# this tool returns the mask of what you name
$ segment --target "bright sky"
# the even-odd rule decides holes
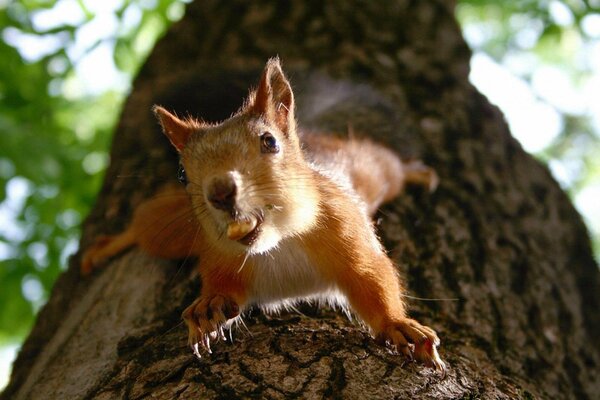
[[[595,73],[581,90],[577,90],[562,71],[551,67],[542,67],[535,70],[531,85],[516,77],[511,71],[528,67],[529,60],[525,57],[509,59],[506,66],[500,65],[482,53],[475,53],[472,59],[470,79],[474,85],[504,112],[512,133],[528,152],[536,152],[545,148],[560,132],[563,122],[559,110],[591,115],[596,131],[600,133],[600,102],[596,101],[600,88],[600,43],[596,41],[588,50],[588,62]],[[100,93],[108,89],[123,89],[128,87],[127,77],[116,69],[112,56],[114,44],[109,40],[86,53],[87,49],[99,39],[112,37],[117,29],[126,29],[139,23],[141,13],[138,5],[130,7],[125,14],[124,24],[120,28],[114,13],[122,4],[123,0],[83,0],[87,7],[97,16],[77,30],[75,43],[67,49],[68,56],[76,62],[77,79],[67,83],[62,89],[67,97],[73,98],[86,94]],[[27,180],[17,177],[10,180],[7,186],[7,198],[0,206],[0,229],[2,234],[17,239],[23,235],[24,228],[17,223],[16,218],[30,189]],[[12,27],[2,30],[2,37],[8,43],[16,47],[25,59],[34,61],[52,52],[60,46],[63,38],[60,34],[41,37],[22,33]],[[33,18],[35,28],[42,30],[59,26],[67,22],[74,25],[81,23],[85,17],[78,4],[78,0],[59,0],[52,9],[37,12]],[[600,208],[597,203],[600,198],[600,182],[596,182],[581,191],[574,202],[594,232],[600,235]],[[561,184],[567,185],[577,171],[577,167],[556,161],[549,164],[553,174]],[[16,353],[16,346],[0,348],[0,391],[6,382],[10,364]],[[596,15],[584,22],[584,29],[600,38],[600,16]],[[37,291],[41,290],[35,283],[25,280],[22,288],[27,297],[35,300]],[[477,41],[483,33],[472,30],[464,30],[467,40]],[[0,242],[0,260],[10,257],[10,248]],[[528,41],[527,30],[521,40]],[[57,62],[54,68],[65,68]],[[561,10],[557,8],[556,13],[560,17]],[[75,251],[73,245],[68,251]]]
[[[563,122],[560,115],[553,107],[537,98],[530,85],[513,75],[504,67],[498,64],[489,57],[483,53],[475,53],[472,58],[470,80],[493,103],[501,108],[510,127],[512,133],[521,143],[528,152],[539,152],[549,145],[552,141],[561,131]]]
[[[0,392],[5,387],[8,382],[10,372],[12,363],[20,346],[16,345],[8,345],[6,346],[0,347]]]

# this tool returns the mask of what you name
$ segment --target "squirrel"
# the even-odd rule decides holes
[[[188,328],[189,344],[199,358],[201,347],[210,353],[210,343],[224,337],[223,331],[248,305],[257,304],[269,311],[305,299],[316,299],[350,308],[369,328],[379,342],[386,343],[408,358],[417,360],[444,373],[447,368],[438,353],[439,338],[434,330],[408,317],[401,283],[396,268],[379,241],[371,218],[381,204],[396,197],[406,184],[420,184],[433,190],[437,184],[437,174],[419,161],[404,162],[391,150],[368,140],[302,133],[297,127],[293,92],[277,57],[267,62],[257,87],[234,115],[220,123],[209,123],[193,118],[181,119],[160,106],[153,108],[164,133],[180,155],[179,187],[168,185],[138,207],[129,226],[121,234],[100,237],[83,255],[81,269],[85,275],[104,260],[136,244],[151,255],[166,258],[198,257],[202,286],[201,295],[181,314]]]

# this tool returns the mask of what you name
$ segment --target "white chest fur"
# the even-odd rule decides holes
[[[309,258],[301,246],[292,239],[288,239],[281,242],[277,248],[273,249],[266,254],[254,255],[252,259],[254,266],[254,280],[250,295],[250,301],[259,304],[267,310],[277,311],[281,307],[291,307],[297,300],[310,299],[324,300],[329,303],[340,303],[340,295],[335,286],[324,279]]]

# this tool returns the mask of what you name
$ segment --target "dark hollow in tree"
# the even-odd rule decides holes
[[[379,229],[384,243],[406,279],[411,295],[457,301],[409,301],[412,315],[437,330],[442,339],[441,353],[450,368],[444,381],[431,370],[406,361],[378,345],[360,328],[334,312],[304,307],[305,316],[291,313],[270,319],[256,312],[247,318],[248,330],[239,329],[232,344],[218,344],[213,355],[198,361],[186,345],[186,331],[180,320],[181,310],[195,298],[200,285],[191,262],[157,261],[134,249],[113,261],[109,267],[87,279],[79,277],[79,257],[72,258],[68,271],[61,276],[16,361],[11,381],[1,399],[54,398],[323,398],[554,398],[594,399],[600,391],[600,313],[600,274],[592,256],[588,235],[579,216],[544,166],[525,153],[511,136],[500,112],[467,82],[469,53],[453,15],[454,3],[448,0],[368,2],[338,0],[323,2],[228,1],[202,0],[188,5],[186,16],[159,42],[139,74],[118,125],[111,152],[112,161],[96,204],[84,227],[82,249],[98,234],[117,232],[125,226],[135,206],[167,180],[174,180],[178,161],[151,114],[150,107],[157,102],[184,115],[188,112],[210,120],[222,120],[237,108],[268,58],[279,54],[295,88],[300,125],[367,133],[408,157],[417,155],[436,168],[442,182],[433,196],[414,189],[381,210]]]

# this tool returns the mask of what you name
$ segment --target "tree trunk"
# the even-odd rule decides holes
[[[186,344],[187,331],[179,316],[197,295],[201,285],[192,263],[152,259],[136,248],[113,260],[108,267],[88,278],[79,277],[79,255],[72,259],[68,271],[61,276],[16,361],[12,378],[1,399],[218,398],[556,398],[593,399],[600,393],[600,276],[583,222],[546,168],[525,153],[511,136],[500,112],[468,83],[469,53],[453,15],[453,2],[447,0],[362,2],[345,0],[284,2],[199,0],[189,5],[186,16],[159,42],[139,74],[118,125],[111,152],[112,161],[94,209],[84,225],[83,249],[99,234],[117,232],[125,227],[135,206],[176,175],[177,159],[150,113],[153,103],[210,120],[224,119],[240,105],[248,87],[257,83],[262,65],[268,58],[279,54],[298,96],[300,125],[363,132],[385,142],[405,156],[417,156],[436,169],[442,179],[438,190],[430,195],[414,188],[381,210],[378,225],[383,242],[398,265],[413,297],[445,299],[437,301],[409,300],[412,315],[436,330],[442,339],[440,352],[450,368],[445,378],[376,344],[365,330],[333,311],[304,306],[301,314],[293,313],[272,317],[253,310],[245,319],[246,326],[233,331],[233,342],[216,344],[213,355],[197,360]]]

